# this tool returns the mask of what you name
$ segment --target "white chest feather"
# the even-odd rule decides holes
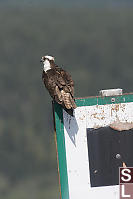
[[[45,60],[44,63],[44,71],[46,72],[51,69],[51,66],[49,61],[47,60]]]

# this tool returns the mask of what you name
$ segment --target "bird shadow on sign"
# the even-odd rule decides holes
[[[76,146],[76,135],[78,132],[78,128],[79,130],[76,118],[71,116],[64,111],[64,125],[69,137],[75,146]]]
[[[78,129],[78,125],[75,117],[70,116],[66,111],[62,109],[62,107],[58,104],[56,102],[52,101],[53,116],[54,120],[54,127],[56,132],[55,116],[55,111],[57,115],[59,120],[60,120],[60,123],[64,124],[64,126],[67,132],[69,137],[74,145],[76,146],[76,138],[75,138],[79,128]],[[63,110],[63,114],[62,116],[62,112]]]

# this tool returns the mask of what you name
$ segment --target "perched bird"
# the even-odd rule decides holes
[[[73,109],[75,109],[77,107],[74,100],[74,83],[72,79],[70,74],[61,68],[56,65],[54,57],[46,55],[41,58],[41,62],[43,63],[43,68],[42,79],[44,83],[45,86],[49,92],[49,93],[53,99],[55,101],[62,106],[67,113],[72,116],[73,116]]]

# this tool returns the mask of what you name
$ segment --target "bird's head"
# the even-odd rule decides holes
[[[53,68],[55,64],[55,60],[53,56],[45,55],[47,56],[43,56],[40,61],[41,62],[43,63],[44,67],[45,68],[43,68],[45,72],[46,72],[52,68]]]

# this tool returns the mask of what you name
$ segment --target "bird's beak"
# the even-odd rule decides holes
[[[41,58],[40,62],[43,62],[43,59]]]

